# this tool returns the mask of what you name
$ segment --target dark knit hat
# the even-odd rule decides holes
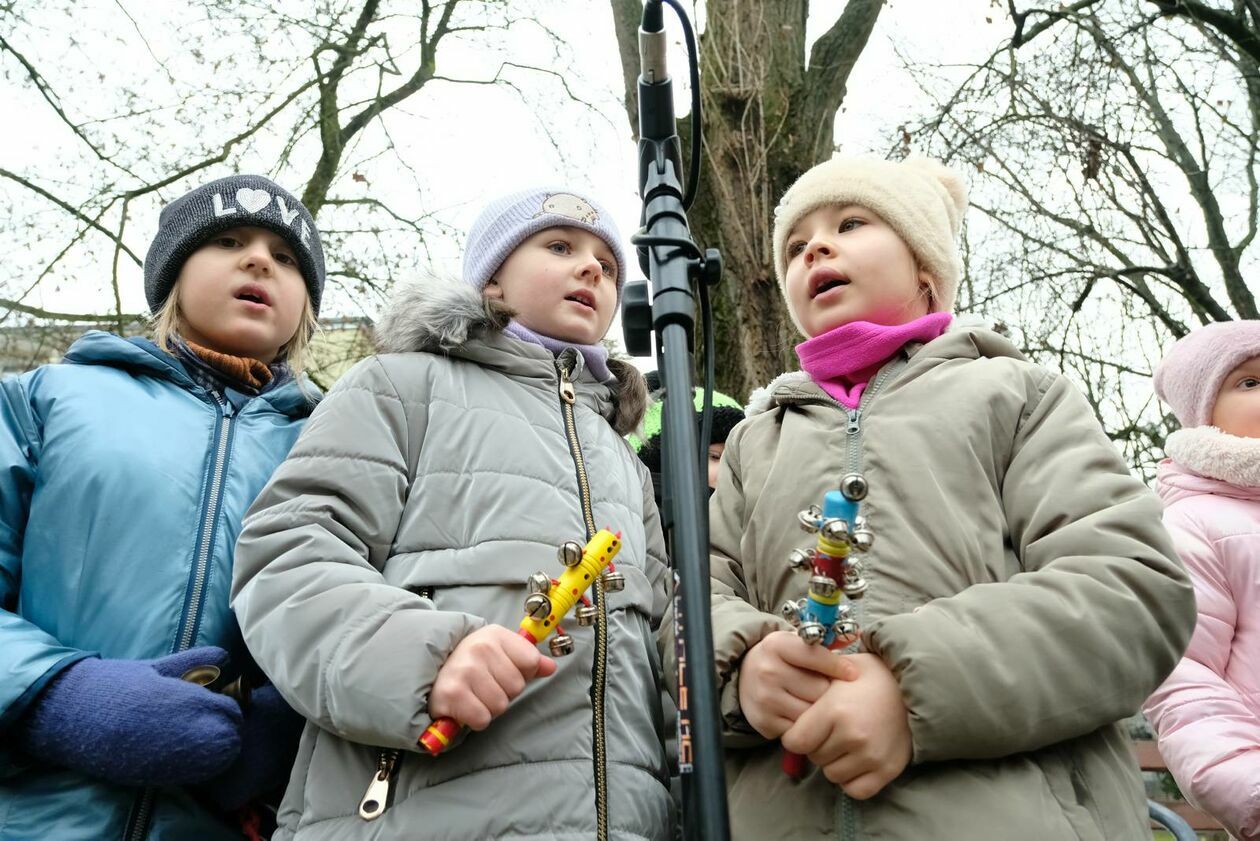
[[[264,228],[282,236],[291,246],[306,284],[314,312],[318,315],[325,279],[324,255],[313,217],[298,199],[266,177],[255,175],[236,175],[210,182],[194,189],[170,203],[161,211],[158,231],[148,251],[144,264],[146,298],[152,312],[158,313],[173,288],[187,258],[214,235],[233,228],[244,226]]]
[[[729,406],[714,406],[712,416],[712,429],[710,442],[705,447],[714,444],[725,444],[730,434],[737,425],[745,419],[745,414],[741,409]],[[661,432],[656,432],[647,439],[638,451],[639,458],[651,472],[658,473],[662,470]],[[697,412],[696,417],[698,422],[701,416]]]

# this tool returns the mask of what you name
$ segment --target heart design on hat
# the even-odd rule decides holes
[[[264,190],[249,188],[239,188],[236,193],[236,202],[250,213],[257,213],[268,205],[272,199],[271,194]]]

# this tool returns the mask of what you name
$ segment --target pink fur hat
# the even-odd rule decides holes
[[[1214,407],[1222,382],[1231,371],[1247,360],[1260,355],[1260,320],[1239,320],[1213,323],[1196,329],[1175,343],[1154,372],[1154,386],[1157,396],[1170,407],[1184,428],[1210,425]]]

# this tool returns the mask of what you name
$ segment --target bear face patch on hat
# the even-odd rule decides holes
[[[325,281],[325,266],[322,246],[313,217],[297,198],[266,177],[254,175],[236,175],[213,181],[192,190],[168,204],[161,211],[158,230],[148,251],[144,264],[146,298],[152,312],[158,313],[171,291],[187,258],[215,234],[237,227],[257,227],[269,230],[283,237],[293,249],[315,313],[318,313]]]

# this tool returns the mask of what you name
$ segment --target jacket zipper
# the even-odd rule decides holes
[[[606,603],[601,586],[593,586],[591,592],[598,612],[595,627],[595,658],[592,677],[593,734],[597,821],[597,841],[606,841],[608,828],[606,734],[604,709],[607,660],[607,614]],[[592,512],[589,483],[580,443],[577,434],[574,409],[576,391],[570,379],[569,371],[558,358],[556,364],[559,377],[558,392],[571,455],[574,462],[588,542],[597,531]]]
[[[847,473],[857,473],[861,471],[862,418],[864,408],[868,408],[887,381],[904,367],[906,361],[900,357],[895,361],[887,365],[879,372],[869,388],[862,395],[857,408],[844,407],[847,416],[846,433],[846,449]],[[860,833],[859,820],[860,816],[858,807],[852,799],[837,789],[837,828],[840,841],[858,841]],[[864,613],[865,599],[854,601],[855,618],[861,626],[865,618]]]
[[[359,816],[365,821],[372,821],[380,817],[389,806],[389,798],[395,775],[400,771],[401,749],[379,748],[377,754],[377,765],[359,807]],[[432,586],[422,586],[415,589],[416,595],[432,600],[435,590]]]
[[[194,640],[204,599],[204,589],[208,571],[215,523],[220,506],[223,482],[231,438],[232,423],[231,404],[211,391],[217,410],[214,452],[203,515],[198,537],[198,545],[191,584],[187,593],[185,612],[173,654],[190,649]],[[148,834],[156,793],[153,788],[144,788],[132,810],[124,836],[125,841],[141,841]]]

